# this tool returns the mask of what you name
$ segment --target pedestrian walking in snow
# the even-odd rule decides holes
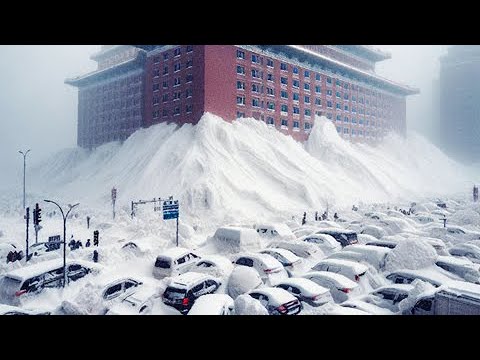
[[[323,221],[327,219],[327,214],[325,211],[322,215],[322,219]]]
[[[91,228],[90,227],[90,218],[91,220],[90,216],[87,216],[86,221],[87,219],[87,229]]]
[[[318,221],[318,211],[316,211],[315,214],[315,221]]]
[[[93,255],[93,260],[96,264],[98,261],[98,255],[99,255],[97,250],[94,250]]]
[[[306,212],[304,212],[302,220],[302,225],[305,225],[306,223],[306,216],[307,216]]]
[[[338,220],[338,218],[339,218],[337,213],[335,213],[334,216],[334,220]]]
[[[83,250],[83,245],[81,241],[79,239],[76,243],[76,249],[82,248]]]
[[[91,246],[91,242],[90,241],[92,240],[88,239],[87,240],[85,247],[87,248]]]

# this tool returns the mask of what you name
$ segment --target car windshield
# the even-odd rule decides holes
[[[349,242],[354,242],[358,241],[357,236],[357,234],[355,233],[351,234],[347,234],[347,238]]]
[[[180,289],[172,287],[167,287],[164,296],[169,299],[182,299],[185,297],[186,293],[186,289]]]
[[[168,269],[170,268],[170,260],[162,258],[157,258],[155,265],[155,267],[159,268]]]

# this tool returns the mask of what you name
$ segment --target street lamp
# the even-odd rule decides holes
[[[63,287],[65,287],[67,281],[66,270],[66,222],[69,214],[73,209],[74,208],[79,205],[79,203],[73,204],[75,205],[68,204],[69,209],[67,213],[65,214],[61,206],[57,203],[53,201],[49,200],[44,200],[45,202],[54,204],[59,208],[63,218],[63,243],[64,247],[63,252]]]
[[[25,190],[26,176],[26,158],[27,154],[31,151],[30,149],[24,153],[23,151],[19,151],[19,153],[23,155],[24,159],[24,164],[23,181],[23,207],[25,210],[26,206],[26,194]]]

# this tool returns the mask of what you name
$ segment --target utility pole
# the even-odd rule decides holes
[[[31,150],[30,149],[25,152],[21,151],[18,152],[23,155],[24,159],[24,163],[23,180],[23,207],[25,210],[26,206],[26,157]]]
[[[176,219],[176,247],[180,246],[179,245],[178,231],[179,229],[179,214]]]
[[[116,216],[115,210],[115,206],[117,195],[117,190],[114,186],[111,191],[112,204],[113,210],[113,220],[115,220],[115,214]]]
[[[30,261],[29,260],[29,228],[30,212],[29,214],[30,209],[28,206],[26,209],[26,213],[24,217],[24,218],[26,221],[26,262]]]
[[[63,287],[65,287],[67,282],[66,263],[66,224],[68,216],[73,209],[74,208],[79,205],[79,203],[73,204],[75,205],[68,204],[69,209],[67,213],[65,215],[61,206],[55,202],[50,200],[43,200],[46,202],[55,204],[60,210],[61,214],[63,218],[63,244],[64,248],[63,249]]]

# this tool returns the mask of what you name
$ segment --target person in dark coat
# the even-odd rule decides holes
[[[306,216],[307,216],[306,212],[304,212],[302,220],[302,225],[305,225],[306,223]]]
[[[315,221],[318,221],[318,211],[316,211],[315,214]]]
[[[337,218],[339,218],[337,213],[334,214],[334,219],[337,220],[339,219]]]
[[[96,264],[98,261],[98,255],[99,255],[97,250],[94,250],[93,255],[93,260]]]
[[[10,262],[14,262],[14,256],[13,251],[10,251],[7,256],[7,265]]]
[[[76,242],[73,237],[73,236],[73,234],[69,243],[69,246],[72,251],[76,249]]]
[[[83,248],[83,245],[81,241],[79,239],[76,243],[76,249],[79,249],[80,247]]]
[[[88,239],[87,240],[85,247],[87,248],[91,246],[91,242],[90,241],[92,240]]]

